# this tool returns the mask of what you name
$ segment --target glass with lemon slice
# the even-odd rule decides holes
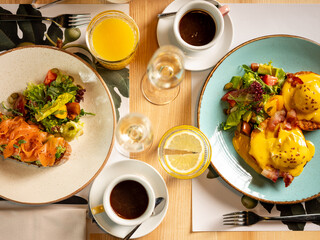
[[[192,126],[186,125],[182,125],[173,128],[167,131],[161,139],[159,145],[158,150],[159,160],[162,166],[171,176],[182,179],[188,179],[196,177],[203,173],[209,165],[211,160],[211,146],[209,141],[205,135],[197,128]]]

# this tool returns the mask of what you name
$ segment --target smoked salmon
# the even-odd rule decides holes
[[[22,162],[34,164],[45,167],[57,165],[67,160],[71,152],[71,148],[64,138],[55,136],[39,129],[38,125],[27,123],[23,117],[19,116],[12,118],[6,116],[0,113],[0,152],[3,154],[4,158],[13,158]]]

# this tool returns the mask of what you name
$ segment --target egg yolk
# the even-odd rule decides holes
[[[310,141],[306,141],[301,130],[297,128],[290,130],[285,130],[280,127],[277,137],[267,131],[262,131],[254,133],[251,137],[250,145],[249,154],[254,157],[261,169],[265,169],[272,165],[275,169],[279,169],[281,171],[290,173],[293,177],[300,175],[306,163],[311,160],[313,156],[315,151],[315,147]]]
[[[313,73],[303,74],[298,76],[303,82],[303,84],[297,84],[296,87],[292,87],[290,83],[286,82],[282,89],[282,95],[284,96],[284,100],[285,106],[287,110],[295,109],[297,114],[297,118],[300,120],[310,120],[316,122],[320,122],[320,75]]]

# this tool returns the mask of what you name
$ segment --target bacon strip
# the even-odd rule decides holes
[[[274,131],[274,130],[277,125],[285,120],[286,112],[285,110],[281,110],[279,111],[278,111],[269,119],[267,128],[272,131]]]
[[[287,75],[287,82],[288,80],[289,84],[290,82],[292,87],[296,87],[297,84],[303,84],[303,81],[298,77],[294,74],[290,73],[288,74]]]
[[[276,182],[279,177],[279,170],[277,169],[271,168],[269,169],[263,169],[262,173],[261,171],[261,175],[262,175],[267,178],[273,181],[274,182]]]
[[[285,184],[285,187],[288,187],[292,182],[294,178],[292,175],[287,172],[282,172],[278,169],[273,168],[272,166],[268,166],[268,168],[263,170],[260,174],[267,178],[273,181],[274,182],[276,182],[279,177],[282,177]]]
[[[288,187],[292,182],[294,178],[292,175],[286,172],[282,173],[283,180],[285,184],[285,187]]]

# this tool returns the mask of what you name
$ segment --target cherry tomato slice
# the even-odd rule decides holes
[[[262,79],[267,85],[272,86],[277,84],[278,80],[278,78],[274,76],[268,75],[264,75]]]
[[[45,86],[46,85],[50,85],[52,81],[53,83],[54,79],[55,81],[57,77],[57,74],[52,72],[53,71],[49,70],[44,81]]]

